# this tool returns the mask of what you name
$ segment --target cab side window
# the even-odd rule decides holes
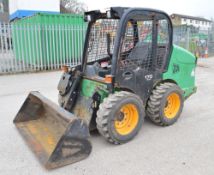
[[[120,64],[123,66],[139,66],[146,69],[151,69],[152,65],[152,53],[151,55],[152,47],[152,38],[151,40],[152,34],[152,26],[153,21],[151,20],[145,20],[147,21],[142,20],[138,20],[136,21],[128,22],[124,38],[122,42],[122,48],[120,57],[120,61],[124,64]]]

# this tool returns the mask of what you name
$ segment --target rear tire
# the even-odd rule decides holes
[[[180,116],[183,108],[184,99],[183,94],[183,92],[176,84],[172,83],[166,82],[159,85],[158,85],[154,88],[150,97],[147,104],[147,108],[146,111],[147,115],[151,120],[154,123],[161,126],[168,126],[174,124]]]
[[[140,98],[136,95],[132,93],[124,91],[119,91],[121,92],[116,92],[115,94],[111,94],[106,98],[105,98],[101,104],[100,103],[99,109],[97,112],[97,119],[96,117],[97,128],[99,132],[105,139],[111,143],[116,144],[120,144],[125,143],[132,139],[136,136],[142,125],[145,115],[143,104],[143,103]]]

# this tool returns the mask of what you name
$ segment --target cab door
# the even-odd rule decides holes
[[[153,86],[155,83],[161,80],[168,54],[167,49],[169,40],[161,45],[160,40],[160,23],[164,16],[160,17],[160,14],[157,14],[150,12],[145,13],[143,10],[142,13],[133,14],[126,23],[126,26],[120,42],[121,43],[117,69],[116,76],[116,81],[118,86],[123,89],[128,89],[134,92],[140,96],[144,102],[149,96]],[[163,49],[160,52],[160,45]],[[168,33],[166,38],[169,38]],[[159,55],[162,54],[162,56]]]

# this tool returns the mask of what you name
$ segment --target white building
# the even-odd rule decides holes
[[[212,21],[201,17],[197,17],[184,15],[178,14],[174,14],[170,15],[170,16],[173,23],[173,25],[191,25],[195,27],[200,28],[200,30],[208,30],[210,29],[212,25]]]

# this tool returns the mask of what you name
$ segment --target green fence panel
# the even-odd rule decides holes
[[[28,65],[39,67],[58,68],[63,64],[74,64],[79,63],[82,57],[83,45],[85,36],[85,32],[87,25],[84,21],[82,15],[66,14],[50,14],[38,13],[38,14],[15,21],[12,24],[12,37],[15,54],[16,59],[23,62]]]

